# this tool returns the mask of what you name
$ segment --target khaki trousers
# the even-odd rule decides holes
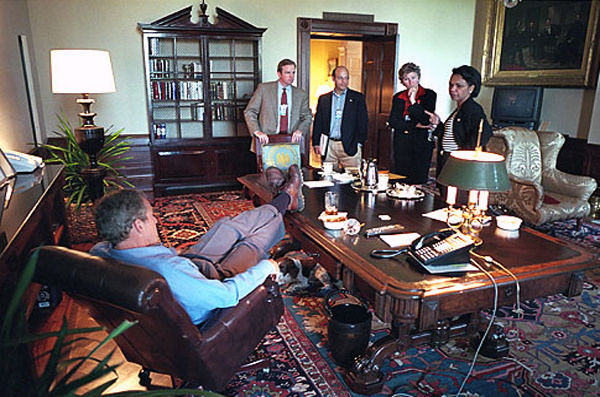
[[[359,144],[357,148],[357,153],[353,156],[348,156],[344,150],[343,145],[341,141],[336,141],[328,140],[327,154],[323,162],[333,162],[341,168],[351,167],[355,167],[359,168],[361,164],[362,153],[362,149]]]
[[[224,279],[243,272],[267,257],[268,251],[284,237],[285,231],[282,215],[274,206],[266,204],[254,209],[242,213],[234,217],[224,217],[220,219],[200,238],[198,242],[180,254],[192,260],[206,277],[213,279]]]

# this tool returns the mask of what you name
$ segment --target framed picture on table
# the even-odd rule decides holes
[[[526,85],[564,87],[596,87],[599,61],[599,41],[600,0],[525,1],[509,0],[502,1],[488,0],[486,32],[483,51],[482,68],[483,83],[487,85]],[[513,6],[507,8],[505,3]]]

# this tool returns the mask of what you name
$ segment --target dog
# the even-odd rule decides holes
[[[313,266],[309,270],[308,266],[303,266],[303,258],[306,262],[306,258],[313,259],[300,252],[295,254],[291,253],[286,255],[279,263],[279,273],[277,277],[277,281],[282,291],[290,294],[313,293],[323,289],[328,289],[334,286],[326,270],[318,263]]]

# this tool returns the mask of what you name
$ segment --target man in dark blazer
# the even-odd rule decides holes
[[[368,133],[368,116],[364,94],[348,88],[349,76],[347,68],[343,66],[338,66],[333,71],[332,76],[335,86],[334,90],[319,97],[313,128],[312,139],[313,149],[317,155],[321,155],[324,162],[333,162],[341,167],[359,167],[362,155],[362,147],[367,139]]]

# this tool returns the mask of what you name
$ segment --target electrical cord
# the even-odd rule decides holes
[[[488,263],[496,265],[514,279],[516,287],[516,308],[515,312],[517,315],[517,319],[522,319],[524,316],[524,310],[520,306],[520,283],[518,279],[515,274],[499,262],[495,260],[490,256],[486,256],[480,255],[472,250],[469,252],[474,256]]]
[[[471,364],[469,370],[462,383],[455,397],[459,397],[464,387],[474,368],[477,358],[485,340],[490,330],[496,315],[498,304],[498,287],[496,282],[492,275],[486,270],[475,260],[471,259],[471,263],[480,269],[491,281],[494,287],[494,305],[491,317],[488,325],[476,350]]]

